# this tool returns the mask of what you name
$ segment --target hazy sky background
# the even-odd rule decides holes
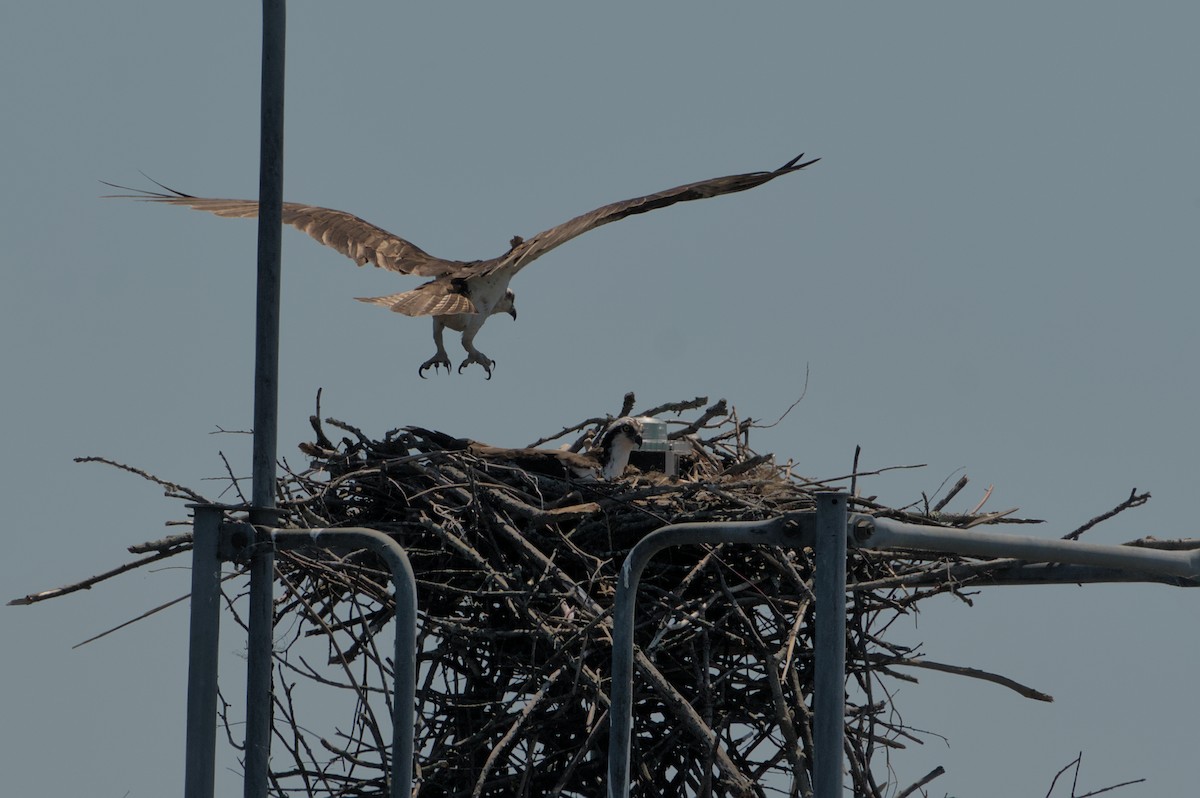
[[[604,203],[715,175],[774,168],[804,149],[822,163],[748,193],[671,208],[591,232],[535,264],[515,280],[520,320],[492,319],[477,342],[499,365],[490,383],[479,371],[418,381],[415,367],[433,352],[428,321],[400,318],[351,298],[403,290],[416,281],[362,269],[292,230],[285,234],[280,454],[297,463],[317,389],[324,387],[324,412],[376,434],[410,423],[515,446],[592,415],[615,412],[629,389],[647,405],[699,395],[728,398],[741,414],[773,420],[800,394],[809,367],[808,395],[783,423],[751,439],[815,477],[846,473],[859,443],[865,469],[924,462],[928,467],[870,479],[864,490],[898,505],[966,472],[973,482],[951,508],[967,510],[994,484],[989,506],[1048,520],[1036,533],[1056,537],[1143,488],[1154,501],[1089,533],[1092,542],[1198,535],[1196,496],[1200,105],[1197,101],[1199,6],[1190,2],[732,4],[728,3],[293,3],[289,14],[286,197],[351,211],[448,258],[498,255],[513,234],[529,235]],[[5,599],[88,576],[129,559],[124,546],[161,536],[186,510],[136,478],[71,458],[106,455],[217,496],[223,451],[240,474],[249,474],[249,440],[210,432],[251,426],[255,224],[100,198],[103,180],[147,186],[138,172],[199,195],[253,197],[257,189],[260,5],[246,2],[53,4],[15,0],[0,8],[1,177],[3,438],[0,477],[7,545],[0,567]],[[935,660],[998,671],[1056,696],[1055,704],[1032,703],[996,686],[924,672],[895,698],[909,724],[944,735],[893,756],[896,780],[906,785],[941,763],[949,772],[930,786],[933,796],[1043,796],[1056,770],[1084,751],[1080,791],[1145,776],[1118,796],[1186,795],[1194,791],[1198,593],[1153,585],[991,589],[970,606],[937,600],[901,632]],[[74,651],[72,645],[187,591],[187,558],[33,608],[3,608],[0,753],[6,795],[151,798],[182,790],[187,604]],[[227,623],[221,645],[227,697],[240,710],[241,635]],[[222,744],[218,793],[241,791],[229,747]]]

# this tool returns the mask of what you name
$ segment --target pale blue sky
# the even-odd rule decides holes
[[[289,13],[286,196],[351,211],[448,258],[498,255],[513,234],[529,235],[603,203],[715,175],[776,167],[802,150],[824,159],[814,168],[745,194],[676,207],[597,230],[542,259],[515,280],[520,320],[493,319],[478,339],[498,371],[418,381],[415,367],[432,353],[428,324],[358,304],[351,297],[403,290],[414,282],[362,269],[295,233],[285,235],[280,453],[296,461],[318,386],[327,412],[374,433],[412,423],[515,446],[588,416],[615,411],[627,389],[649,404],[699,395],[728,398],[745,415],[773,419],[799,395],[808,365],[808,395],[784,423],[751,440],[816,477],[846,472],[857,443],[866,469],[922,461],[927,469],[892,473],[866,485],[884,501],[905,504],[964,466],[973,483],[955,506],[966,509],[994,484],[990,506],[1048,519],[1038,534],[1059,535],[1141,488],[1153,502],[1090,533],[1093,542],[1200,535],[1195,521],[1199,206],[1198,6],[1186,2],[792,4],[293,3]],[[95,573],[126,559],[123,546],[159,536],[184,509],[136,479],[71,458],[106,455],[215,494],[222,450],[247,473],[247,442],[210,431],[250,426],[255,224],[101,199],[100,179],[142,185],[139,170],[192,194],[252,197],[257,187],[259,4],[114,2],[63,6],[17,0],[0,9],[0,92],[4,105],[0,230],[5,268],[0,317],[5,429],[0,474],[8,546],[0,566],[5,599]],[[1000,671],[1056,696],[1056,704],[1034,704],[993,686],[924,673],[896,699],[910,724],[947,735],[892,758],[901,783],[945,765],[932,795],[1043,796],[1055,771],[1084,750],[1083,787],[1147,777],[1121,796],[1187,795],[1194,787],[1198,593],[1148,585],[990,590],[971,607],[936,601],[906,633],[934,659]],[[187,590],[186,560],[42,606],[5,609],[0,750],[7,795],[162,796],[182,789],[185,605],[76,651],[69,646]],[[230,699],[239,702],[240,637],[229,624],[222,642]],[[235,795],[240,782],[223,771],[218,788]]]

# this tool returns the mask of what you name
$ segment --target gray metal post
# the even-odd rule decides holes
[[[716,523],[687,523],[663,527],[645,536],[633,547],[622,566],[614,604],[612,679],[610,690],[610,733],[608,775],[608,794],[610,798],[628,798],[630,789],[629,772],[632,725],[632,682],[634,657],[633,638],[637,588],[646,565],[655,554],[667,547],[688,544],[762,544],[793,547],[813,544],[811,514],[798,513],[763,521]]]
[[[251,524],[274,525],[275,521],[279,325],[283,163],[284,74],[286,0],[263,0],[258,248],[256,346]],[[273,631],[272,627],[274,556],[270,546],[257,546],[251,564],[251,574],[247,676],[247,709],[244,798],[265,798],[267,791],[273,703],[271,684]]]
[[[283,170],[284,70],[286,6],[285,0],[263,0],[263,34],[261,91],[259,205],[257,264],[256,362],[253,429],[254,433],[252,506],[257,509],[275,508],[275,467],[277,436],[277,414]],[[264,519],[251,518],[251,523],[264,524],[274,520],[272,516]]]
[[[273,530],[272,537],[279,548],[295,548],[312,545],[328,548],[369,548],[384,560],[392,574],[396,606],[394,654],[395,680],[393,695],[393,735],[390,794],[391,798],[410,798],[412,790],[415,724],[416,678],[416,581],[411,565],[404,551],[394,539],[379,531],[361,528],[303,530]]]
[[[890,519],[855,514],[854,519],[854,533],[856,542],[860,547],[878,549],[906,549],[944,552],[972,556],[1013,558],[1030,562],[1065,563],[1191,578],[1200,577],[1200,550],[1171,551],[1129,546],[1102,545],[1070,540],[1036,538],[1029,536],[990,532],[977,528],[966,530],[912,524]]]
[[[185,798],[213,798],[214,786],[217,707],[217,690],[221,560],[218,555],[219,530],[223,515],[222,509],[210,506],[195,506],[194,511],[189,640],[185,767]]]
[[[250,566],[247,654],[246,725],[244,767],[244,798],[266,798],[268,784],[270,747],[273,713],[272,671],[273,667],[273,594],[274,554],[271,542],[256,535],[253,543],[254,551]]]
[[[823,492],[817,495],[814,595],[815,593],[814,738],[813,778],[815,798],[841,798],[843,787],[844,703],[846,615],[847,499],[843,493]]]

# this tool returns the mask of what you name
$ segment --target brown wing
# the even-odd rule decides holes
[[[561,476],[565,468],[589,472],[597,471],[598,463],[595,458],[567,451],[530,448],[508,448],[492,446],[463,438],[455,438],[443,433],[409,425],[405,430],[445,451],[466,451],[483,459],[513,464],[525,470]]]
[[[478,311],[468,296],[454,289],[454,280],[439,279],[422,284],[417,288],[405,292],[379,297],[355,297],[358,301],[387,307],[391,310],[409,316],[473,314]]]
[[[438,276],[457,273],[472,264],[441,259],[430,255],[412,243],[347,212],[297,203],[283,203],[282,221],[304,232],[319,242],[354,260],[360,266],[369,263],[391,271],[422,276]],[[219,199],[194,197],[160,185],[162,192],[134,189],[109,183],[104,184],[133,193],[108,196],[112,198],[123,198],[185,206],[228,218],[255,218],[258,214],[258,202],[253,200]]]
[[[630,216],[664,208],[677,203],[709,198],[752,189],[784,175],[801,170],[821,159],[802,162],[803,153],[774,171],[756,172],[715,178],[683,185],[648,195],[609,204],[544,231],[521,243],[517,244],[509,255],[494,262],[479,264],[473,271],[487,272],[506,267],[517,271],[551,250],[582,234],[601,226]]]
[[[596,459],[582,454],[559,450],[548,450],[532,448],[502,448],[471,441],[468,448],[470,453],[487,460],[515,465],[523,470],[561,477],[566,469],[583,474],[596,474],[599,465]]]

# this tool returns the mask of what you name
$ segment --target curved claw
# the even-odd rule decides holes
[[[496,363],[496,360],[491,360],[485,357],[477,357],[473,355],[463,360],[460,364],[457,371],[460,375],[466,367],[473,363],[477,363],[485,369],[486,375],[486,379],[490,380],[492,376],[492,370]]]
[[[450,374],[451,369],[451,365],[448,359],[435,356],[424,362],[418,369],[418,374],[421,379],[426,379],[424,372],[431,367],[435,370],[435,374],[439,373],[439,367],[444,366],[447,368],[447,373]]]

